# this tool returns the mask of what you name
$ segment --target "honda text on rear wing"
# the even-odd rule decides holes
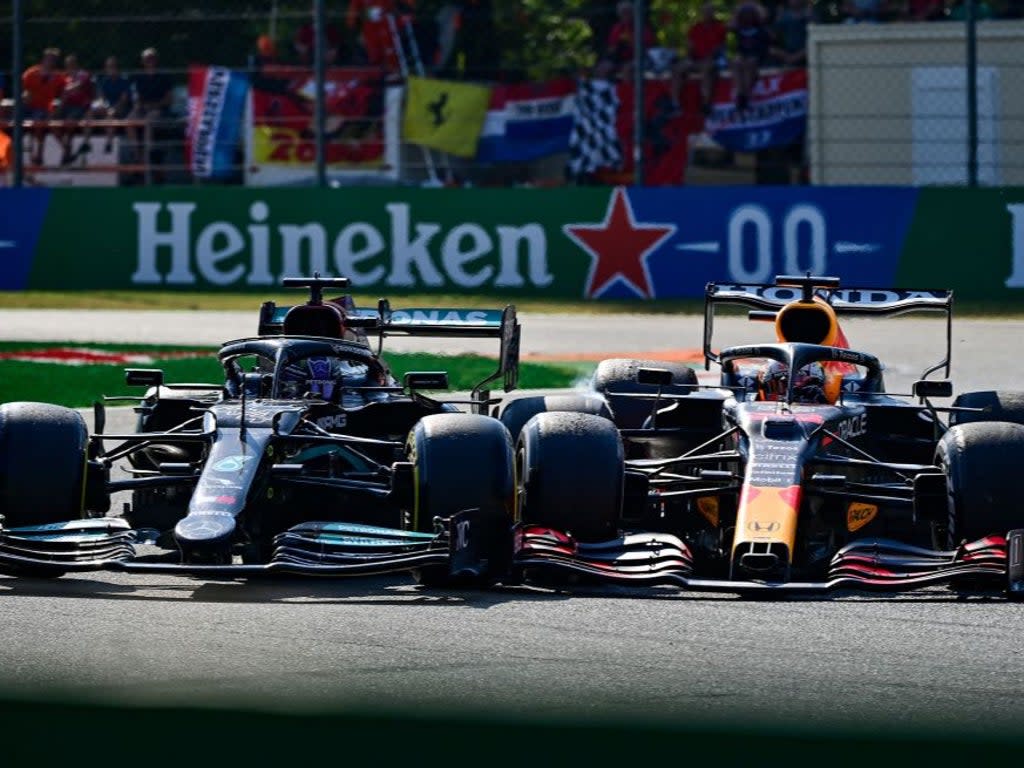
[[[950,372],[953,292],[945,289],[919,290],[841,287],[838,277],[797,276],[779,275],[774,284],[707,283],[705,294],[703,349],[706,370],[713,363],[720,362],[719,354],[712,349],[714,318],[718,307],[727,305],[747,307],[749,319],[775,322],[781,340],[799,342],[832,344],[828,339],[838,333],[837,316],[886,317],[923,312],[943,313],[946,320],[946,348],[944,358],[922,372],[922,379],[941,369],[948,378]]]

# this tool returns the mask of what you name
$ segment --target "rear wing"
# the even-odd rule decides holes
[[[357,329],[368,336],[376,335],[378,339],[377,354],[381,353],[384,338],[388,336],[411,336],[451,338],[494,338],[499,340],[499,365],[497,371],[476,386],[473,391],[474,396],[483,392],[485,386],[500,379],[505,392],[515,389],[518,383],[521,326],[518,322],[515,306],[510,305],[502,309],[433,308],[417,307],[392,309],[388,300],[381,298],[376,309],[355,308],[350,306],[345,308],[345,322],[350,328]],[[261,306],[258,331],[259,336],[281,335],[283,331],[284,318],[291,306],[279,306],[270,300]]]
[[[951,352],[953,291],[945,289],[917,290],[872,288],[839,288],[839,278],[806,276],[778,276],[774,284],[707,283],[705,294],[703,348],[706,370],[712,362],[718,362],[718,355],[712,349],[713,324],[716,308],[725,305],[749,307],[752,319],[765,319],[793,302],[808,301],[817,295],[827,302],[838,316],[864,316],[887,317],[923,312],[943,313],[946,318],[946,349],[944,358],[923,373],[922,378],[942,368],[946,377],[950,374]]]

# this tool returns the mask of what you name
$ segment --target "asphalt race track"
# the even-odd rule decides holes
[[[100,575],[47,581],[0,578],[0,692],[33,697],[55,692],[104,703],[217,704],[292,712],[325,707],[527,717],[678,723],[781,724],[802,727],[835,726],[872,733],[938,728],[945,734],[1019,730],[1024,723],[1024,606],[986,597],[963,599],[941,588],[901,597],[844,594],[832,599],[741,600],[731,596],[686,596],[669,589],[645,593],[606,591],[568,595],[536,589],[501,589],[484,593],[422,591],[403,577],[350,582],[298,581],[204,583],[183,578]],[[524,318],[523,356],[533,353],[650,351],[700,347],[697,318],[611,316]],[[147,326],[155,313],[118,314],[116,324],[96,329],[110,312],[73,320],[61,313],[0,311],[0,335],[6,338],[202,343],[250,333],[233,315],[174,313],[174,320]],[[971,320],[955,323],[953,379],[957,389],[1024,386],[1020,321]],[[907,391],[916,373],[940,352],[945,327],[932,321],[896,320],[848,330],[851,342],[889,362],[889,390]],[[741,320],[725,326],[750,342],[765,337]],[[124,429],[131,414],[122,412],[108,422],[111,429]],[[151,327],[155,333],[140,340],[137,329]]]

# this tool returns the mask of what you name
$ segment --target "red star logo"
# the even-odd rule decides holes
[[[612,193],[603,223],[595,224],[570,224],[563,227],[565,234],[590,255],[592,262],[586,285],[585,296],[591,298],[598,296],[617,280],[621,280],[642,298],[650,298],[654,296],[647,264],[647,257],[668,237],[676,231],[676,226],[669,224],[637,224],[625,189],[619,187]]]

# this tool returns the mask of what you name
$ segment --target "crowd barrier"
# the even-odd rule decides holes
[[[267,292],[289,275],[318,272],[349,276],[359,292],[394,294],[406,292],[471,293],[574,299],[659,299],[700,297],[707,281],[766,282],[779,273],[835,274],[850,286],[953,288],[961,298],[1010,302],[1024,300],[1024,188],[794,187],[654,188],[596,187],[552,190],[375,188],[287,189],[212,188],[0,190],[0,290],[167,289]]]

